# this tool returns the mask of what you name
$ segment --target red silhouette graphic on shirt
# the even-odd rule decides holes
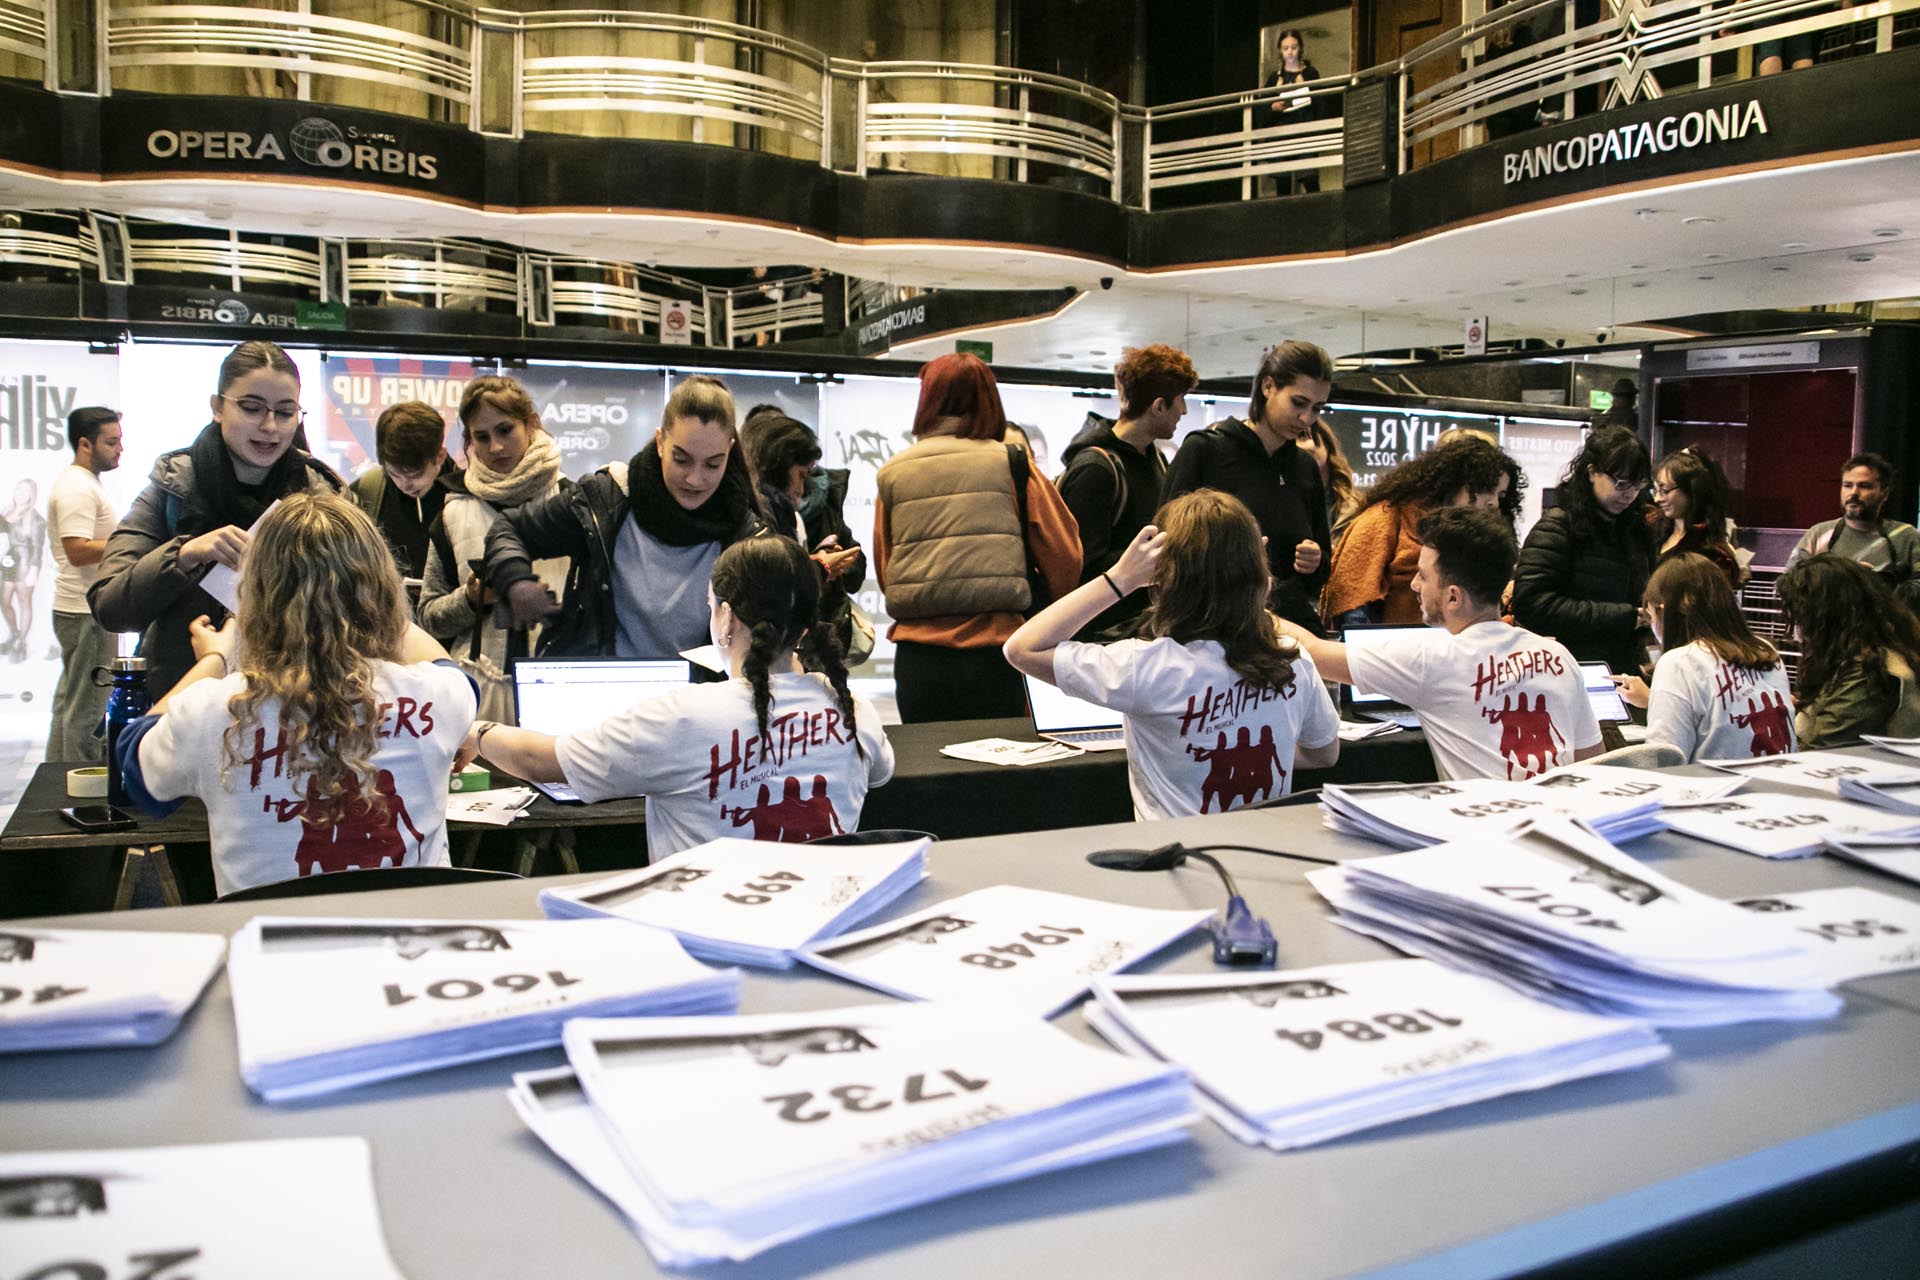
[[[1758,708],[1751,696],[1747,700],[1747,713],[1730,716],[1732,726],[1752,732],[1750,752],[1754,757],[1785,754],[1792,750],[1791,711],[1779,693],[1767,691],[1762,693]]]
[[[1506,761],[1507,779],[1513,779],[1516,764],[1521,768],[1520,777],[1524,779],[1557,763],[1559,749],[1566,741],[1553,724],[1543,694],[1536,696],[1535,705],[1529,709],[1525,693],[1520,693],[1517,707],[1513,705],[1511,696],[1503,696],[1502,709],[1481,708],[1482,716],[1502,729],[1499,751]]]
[[[814,775],[812,796],[802,796],[800,778],[790,777],[783,780],[781,800],[772,802],[768,783],[759,785],[756,805],[751,806],[721,806],[720,816],[736,827],[752,824],[754,840],[799,843],[844,831],[827,793],[827,783],[824,775]]]
[[[385,804],[363,801],[357,777],[351,771],[344,775],[341,797],[331,803],[320,797],[317,777],[308,776],[306,800],[276,813],[277,821],[299,820],[304,828],[295,852],[296,874],[303,877],[318,872],[379,868],[390,859],[393,866],[403,865],[407,850],[399,829],[402,822],[415,841],[416,851],[423,851],[425,836],[412,822],[391,770],[380,769],[375,776],[375,791]]]
[[[1251,802],[1256,796],[1265,800],[1285,785],[1286,770],[1279,758],[1271,726],[1263,726],[1259,743],[1252,743],[1248,727],[1238,728],[1235,746],[1228,747],[1224,732],[1216,733],[1216,746],[1209,748],[1187,744],[1186,751],[1198,760],[1209,763],[1209,770],[1201,785],[1201,813],[1208,813],[1210,804],[1222,813],[1236,804]]]

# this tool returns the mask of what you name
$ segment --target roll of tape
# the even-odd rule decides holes
[[[67,774],[67,793],[71,798],[102,798],[108,794],[108,770],[104,765],[70,770]]]

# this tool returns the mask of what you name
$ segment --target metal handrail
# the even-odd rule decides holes
[[[40,61],[42,82],[52,88],[57,59],[52,37],[53,29],[48,17],[48,5],[37,0],[0,0],[0,49]]]
[[[282,73],[296,77],[296,97],[309,98],[311,76],[352,80],[422,93],[452,102],[467,103],[474,89],[470,42],[441,40],[384,24],[332,17],[307,11],[210,4],[108,4],[105,39],[109,72],[137,68],[208,66]],[[473,10],[432,0],[391,0],[408,13],[424,13],[471,26]]]
[[[1355,80],[1345,75],[1219,95],[1210,98],[1136,110],[1128,118],[1141,130],[1143,163],[1141,200],[1144,208],[1151,209],[1155,191],[1202,183],[1238,181],[1243,199],[1255,194],[1255,184],[1261,177],[1339,167],[1343,158],[1343,115],[1337,110],[1315,115],[1314,105],[1339,101]],[[1224,115],[1237,123],[1237,127],[1199,137],[1166,139],[1156,134],[1173,121],[1197,121]],[[1294,110],[1307,110],[1306,119],[1288,120]],[[1298,102],[1303,106],[1275,112],[1277,105]]]
[[[227,276],[233,289],[243,288],[242,282],[288,284],[319,289],[323,278],[320,254],[286,246],[250,242],[245,240],[160,239],[142,234],[141,224],[129,225],[128,256],[135,272],[184,272],[204,276]]]

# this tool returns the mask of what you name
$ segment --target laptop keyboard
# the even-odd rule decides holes
[[[1083,747],[1105,744],[1124,745],[1124,729],[1120,728],[1069,731],[1063,731],[1044,733],[1043,737],[1071,745]]]

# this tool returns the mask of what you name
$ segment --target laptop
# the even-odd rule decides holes
[[[1407,729],[1417,729],[1421,726],[1417,713],[1403,703],[1386,695],[1361,691],[1357,686],[1346,686],[1348,707],[1362,718],[1395,724]],[[1343,629],[1341,640],[1350,650],[1376,647],[1396,637],[1414,632],[1423,633],[1428,629],[1424,624],[1400,625],[1394,624],[1351,626]]]
[[[512,674],[516,719],[520,726],[555,736],[587,729],[610,715],[647,700],[687,688],[691,682],[689,664],[684,660],[640,660],[611,658],[523,659],[515,661]],[[532,782],[546,797],[562,803],[582,803],[579,796],[563,784]]]
[[[1122,713],[1067,695],[1053,685],[1030,676],[1025,676],[1028,701],[1035,730],[1040,737],[1090,751],[1125,749]]]

